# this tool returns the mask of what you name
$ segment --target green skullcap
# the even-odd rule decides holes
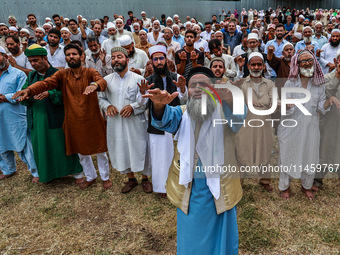
[[[41,46],[37,44],[32,44],[31,46],[26,49],[24,53],[27,57],[34,56],[47,56],[47,50]]]

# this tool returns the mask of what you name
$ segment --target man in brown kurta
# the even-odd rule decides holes
[[[273,143],[272,128],[272,122],[265,120],[270,119],[269,115],[260,116],[248,111],[248,112],[244,127],[243,125],[236,136],[236,154],[238,163],[244,170],[244,167],[258,166],[259,167],[268,165],[270,162]],[[262,76],[264,65],[264,60],[262,54],[257,52],[249,54],[249,59],[248,66],[250,75],[244,79],[243,83],[240,87],[244,94],[246,102],[248,102],[248,88],[252,88],[252,103],[256,110],[268,110],[271,106],[273,100],[272,90],[275,85],[272,81],[264,78]],[[273,190],[270,184],[270,172],[264,172],[260,171],[260,184],[269,192]],[[260,127],[251,127],[261,125],[258,120],[261,120],[264,124]],[[251,121],[255,119],[257,121]]]
[[[65,113],[63,128],[65,135],[66,155],[79,154],[80,162],[82,166],[87,180],[84,183],[80,184],[80,188],[84,189],[94,184],[97,177],[96,171],[91,158],[91,154],[97,154],[97,158],[100,174],[103,181],[104,190],[110,188],[112,184],[109,179],[109,165],[106,153],[107,149],[105,124],[99,108],[97,93],[91,93],[97,91],[104,91],[107,86],[106,82],[95,69],[81,67],[81,60],[84,56],[82,51],[76,44],[68,44],[64,49],[66,60],[70,68],[58,71],[52,76],[42,81],[36,82],[28,88],[15,94],[13,98],[21,96],[18,101],[24,100],[30,97],[52,89],[60,89],[63,97]]]

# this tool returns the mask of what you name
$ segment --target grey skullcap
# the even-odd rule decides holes
[[[115,52],[119,52],[123,53],[126,57],[128,57],[128,53],[126,49],[122,47],[113,47],[111,50],[111,54]]]
[[[212,59],[210,63],[210,69],[214,61],[219,61],[223,62],[224,68],[225,66],[225,60],[221,57],[216,57]]]

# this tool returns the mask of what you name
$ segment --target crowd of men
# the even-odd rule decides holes
[[[236,205],[242,197],[241,183],[246,176],[241,172],[235,176],[230,172],[216,175],[196,170],[208,166],[234,165],[238,169],[251,166],[259,167],[259,183],[268,193],[273,191],[270,171],[263,171],[262,166],[269,166],[273,155],[274,134],[279,138],[278,164],[290,170],[280,172],[279,187],[281,197],[288,200],[291,196],[290,183],[293,179],[301,179],[301,190],[311,201],[323,184],[323,179],[328,171],[340,173],[340,109],[340,10],[297,10],[279,6],[276,10],[252,10],[216,15],[203,24],[193,17],[187,16],[183,22],[177,14],[172,17],[148,18],[144,10],[138,17],[130,10],[126,21],[123,15],[114,14],[112,21],[108,16],[88,21],[81,16],[69,19],[56,14],[38,23],[35,14],[28,14],[26,27],[19,27],[14,15],[9,15],[7,23],[0,23],[0,156],[1,181],[16,175],[15,151],[19,155],[33,176],[32,182],[48,183],[56,178],[72,175],[80,189],[86,189],[96,182],[98,175],[91,156],[96,154],[99,172],[104,190],[111,188],[109,165],[129,178],[120,191],[127,194],[139,184],[134,173],[142,172],[141,184],[146,193],[156,192],[162,197],[168,197],[178,208],[178,254],[189,254],[193,252],[190,242],[201,243],[198,254],[222,254],[226,251],[237,252],[238,245],[236,215]],[[227,84],[235,86],[244,96],[243,114],[233,114],[233,89],[214,88],[215,84]],[[204,240],[207,233],[220,233],[221,237],[226,230],[227,242],[216,238]],[[294,89],[309,90],[310,98],[306,101],[304,93],[293,93]],[[227,119],[227,125],[212,126],[215,119]],[[207,92],[206,108],[203,114],[202,99]],[[290,103],[281,108],[281,99],[291,99]],[[295,127],[281,124],[295,119]],[[255,120],[263,124],[256,126],[249,124]],[[294,99],[304,100],[303,104],[293,103]],[[272,111],[267,116],[259,113]]]

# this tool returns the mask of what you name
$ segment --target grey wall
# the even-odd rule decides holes
[[[23,25],[26,17],[28,13],[32,13],[36,14],[39,24],[43,24],[46,16],[50,17],[56,13],[69,18],[76,18],[76,14],[80,14],[87,19],[102,17],[106,15],[112,18],[114,13],[121,13],[127,18],[127,10],[133,10],[138,19],[142,10],[146,11],[148,17],[153,16],[160,18],[160,14],[164,14],[172,16],[176,13],[180,16],[183,22],[186,15],[194,16],[199,20],[203,22],[211,17],[212,14],[219,14],[223,9],[233,11],[236,9],[240,12],[242,8],[251,8],[259,10],[262,9],[274,8],[278,5],[289,5],[293,8],[301,9],[308,7],[312,9],[321,7],[326,8],[340,8],[340,0],[322,0],[317,1],[313,0],[286,1],[272,0],[252,0],[230,1],[213,1],[191,0],[187,1],[179,0],[110,0],[44,0],[40,1],[36,0],[4,0],[0,14],[0,22],[6,22],[10,13],[14,15],[18,18],[19,25]]]

